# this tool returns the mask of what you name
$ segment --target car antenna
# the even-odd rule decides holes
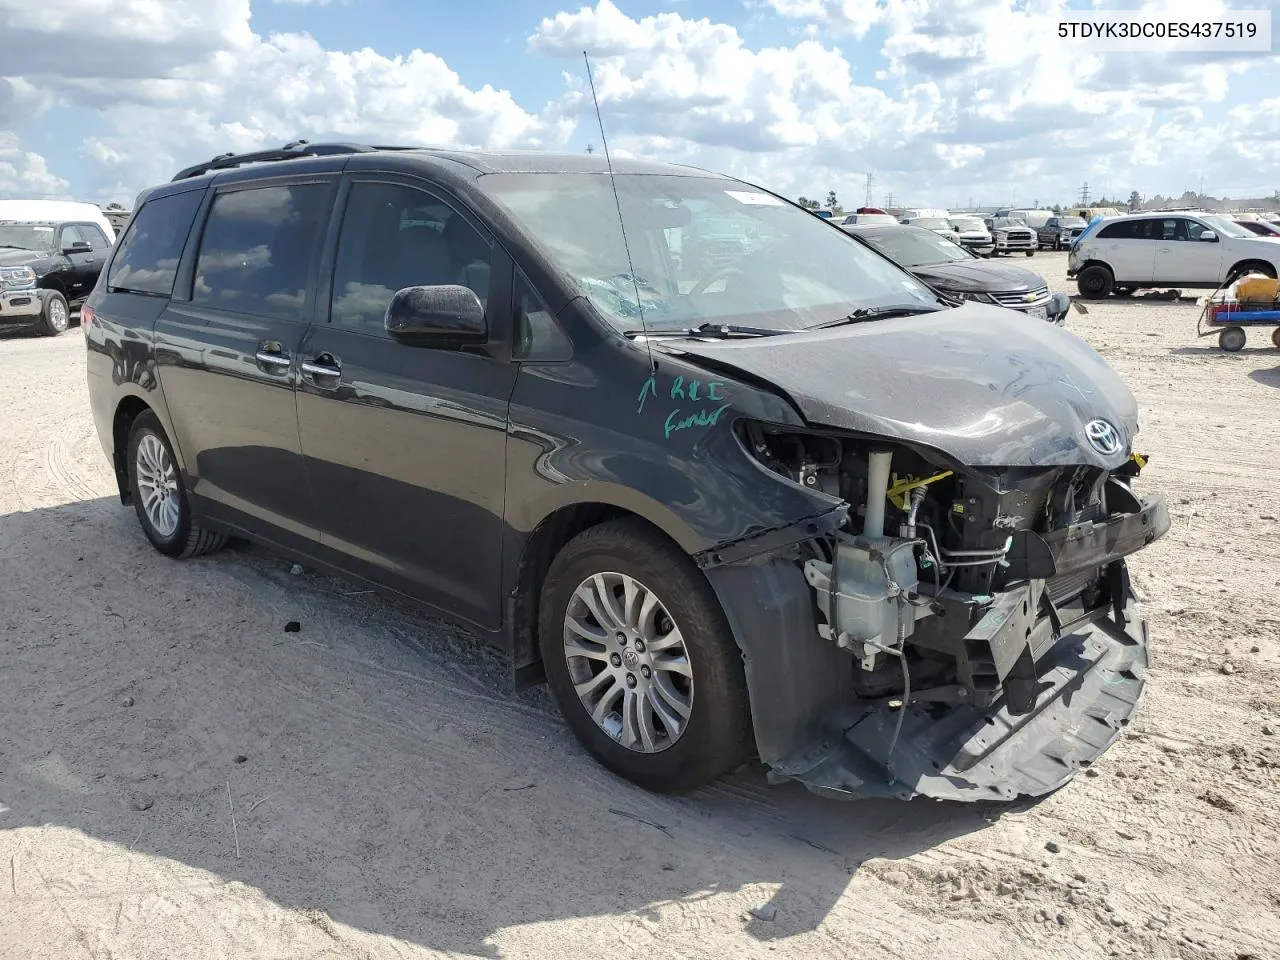
[[[651,374],[656,373],[657,367],[645,325],[643,304],[626,233],[623,215],[610,155],[588,55],[584,49],[583,54],[606,162],[612,190],[629,271],[635,293],[640,322],[650,363]]]

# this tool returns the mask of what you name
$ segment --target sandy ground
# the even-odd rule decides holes
[[[1040,802],[1001,806],[826,802],[749,770],[691,797],[657,798],[605,774],[570,739],[542,690],[512,695],[501,659],[469,636],[341,580],[291,572],[287,561],[244,547],[182,564],[154,553],[117,499],[88,413],[79,332],[53,340],[0,333],[0,958],[177,960],[219,958],[599,957],[607,953],[671,958],[814,957],[1057,958],[1110,955],[1193,958],[1280,957],[1280,806],[1276,801],[1280,732],[1280,481],[1280,354],[1259,334],[1236,356],[1194,338],[1195,305],[1114,301],[1069,318],[1130,380],[1142,404],[1147,485],[1170,498],[1174,530],[1137,560],[1135,577],[1152,621],[1154,669],[1136,722],[1093,772]],[[1065,289],[1063,254],[1023,261]]]

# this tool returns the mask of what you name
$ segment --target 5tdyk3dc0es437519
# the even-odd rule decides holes
[[[417,599],[508,649],[517,681],[546,679],[575,735],[606,766],[652,789],[689,789],[757,756],[775,775],[831,796],[1006,798],[1050,792],[1107,749],[1132,714],[1144,683],[1147,644],[1125,560],[1167,530],[1163,501],[1136,495],[1135,398],[1092,348],[1066,330],[995,305],[953,299],[845,232],[762,188],[690,168],[591,157],[299,144],[254,155],[219,157],[145,193],[84,311],[90,394],[99,435],[149,540],[173,557],[210,551],[235,534]]]

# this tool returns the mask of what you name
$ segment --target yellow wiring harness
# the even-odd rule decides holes
[[[924,487],[953,475],[953,471],[947,470],[926,478],[919,478],[908,476],[901,479],[895,479],[887,491],[887,498],[900,510],[908,510],[908,495],[910,491],[918,487]],[[1134,452],[1129,459],[1138,465],[1139,471],[1147,465],[1148,459],[1146,455]]]
[[[894,482],[887,491],[887,497],[899,510],[908,510],[907,494],[912,490],[918,487],[924,487],[952,475],[953,471],[945,471],[927,478],[917,478],[909,476]]]

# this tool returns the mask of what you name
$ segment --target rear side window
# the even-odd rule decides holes
[[[197,190],[148,200],[136,213],[128,230],[119,243],[107,280],[108,290],[167,296],[171,296],[177,269],[190,228],[202,199],[202,192]]]
[[[224,310],[305,322],[308,281],[330,212],[331,184],[314,183],[258,187],[221,193],[214,200],[203,233],[196,265],[192,302]]]

